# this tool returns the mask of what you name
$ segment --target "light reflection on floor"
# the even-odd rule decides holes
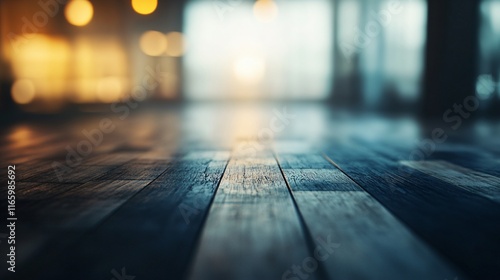
[[[76,150],[79,142],[88,140],[84,133],[91,134],[99,127],[99,121],[109,118],[116,129],[110,133],[103,133],[102,142],[92,147],[92,151],[85,158],[122,151],[133,153],[140,153],[142,157],[162,157],[198,149],[214,149],[233,150],[243,143],[255,146],[284,143],[296,143],[318,149],[327,142],[330,144],[334,142],[345,143],[359,139],[367,142],[384,143],[407,149],[418,145],[419,141],[430,134],[424,132],[437,127],[447,128],[443,122],[421,127],[416,121],[406,117],[396,118],[387,118],[368,114],[358,115],[335,110],[316,103],[305,104],[287,103],[251,104],[228,103],[224,104],[206,103],[194,103],[185,105],[167,106],[145,106],[133,112],[122,121],[119,114],[90,114],[69,120],[60,119],[56,121],[34,122],[27,121],[12,125],[2,133],[2,153],[5,161],[23,161],[35,159],[49,159],[64,158],[68,152],[67,145]],[[490,124],[478,121],[472,128],[476,137],[469,141],[479,142],[497,138],[500,131]],[[459,132],[469,131],[469,126],[465,125]],[[451,136],[459,133],[451,130],[446,132]]]

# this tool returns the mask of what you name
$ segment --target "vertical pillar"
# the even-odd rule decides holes
[[[477,62],[479,23],[479,8],[480,0],[428,0],[428,10],[427,35],[424,82],[424,91],[422,95],[422,118],[439,118],[455,103],[462,103],[466,96],[475,94],[475,85],[477,70]]]

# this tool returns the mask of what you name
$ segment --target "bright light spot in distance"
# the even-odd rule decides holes
[[[278,14],[278,8],[275,2],[271,0],[259,0],[254,4],[253,11],[256,18],[259,22],[270,22],[276,19],[276,18]]]
[[[65,16],[68,22],[73,25],[78,26],[84,26],[88,24],[91,20],[93,16],[93,5],[89,1],[85,0],[72,0],[66,5],[65,10]]]
[[[19,104],[27,104],[33,101],[33,100],[35,96],[35,88],[33,84],[30,80],[18,80],[13,84],[11,92],[12,96],[12,97],[15,102]]]
[[[476,91],[479,98],[484,100],[490,98],[494,92],[495,90],[495,84],[492,76],[490,75],[480,75],[477,80],[476,85]]]
[[[166,36],[162,33],[157,31],[147,31],[142,34],[139,42],[141,50],[146,54],[152,56],[159,56],[165,53],[167,49],[167,40]]]
[[[135,12],[142,15],[147,15],[153,13],[156,9],[158,4],[158,0],[131,0],[131,5]]]
[[[264,75],[265,69],[265,63],[264,59],[254,56],[246,56],[239,58],[235,61],[234,66],[234,73],[236,77],[239,81],[244,83],[253,84],[261,81]]]
[[[332,59],[332,10],[331,1],[325,0],[309,1],[278,1],[279,15],[271,23],[259,24],[254,13],[254,2],[242,1],[237,8],[226,12],[223,23],[213,11],[213,4],[209,1],[187,1],[183,34],[187,40],[188,47],[183,56],[183,84],[187,98],[198,99],[265,99],[269,100],[288,99],[301,100],[299,99],[316,100],[326,98],[331,91]]]
[[[184,52],[185,48],[185,44],[184,39],[182,33],[178,32],[171,32],[166,35],[166,37],[168,44],[166,52],[168,56],[177,57],[181,56]]]

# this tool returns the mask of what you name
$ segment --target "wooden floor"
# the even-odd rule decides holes
[[[0,130],[2,182],[6,186],[6,165],[16,164],[17,258],[15,279],[127,279],[132,280],[181,279],[500,279],[500,124],[496,122],[465,120],[455,131],[445,122],[421,124],[409,118],[387,118],[370,115],[354,115],[336,111],[317,104],[301,105],[286,104],[240,105],[191,104],[180,106],[130,109],[131,113],[90,114],[81,118],[24,121],[11,124]],[[2,258],[1,280],[13,277],[5,264],[6,242],[1,242]],[[442,128],[447,138],[439,143],[432,138],[435,128]],[[2,187],[1,210],[5,216],[7,191]],[[97,132],[103,122],[115,128],[112,132]]]

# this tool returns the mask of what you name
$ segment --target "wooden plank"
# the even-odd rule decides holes
[[[42,200],[35,204],[26,207],[22,211],[26,213],[33,213],[24,219],[25,222],[35,223],[42,227],[68,229],[78,229],[91,228],[130,198],[150,182],[150,180],[113,180],[111,181],[91,181],[73,188],[69,191],[63,192],[49,200]]]
[[[16,194],[17,200],[22,201],[38,202],[44,200],[56,197],[62,193],[70,190],[76,187],[81,184],[52,183],[43,183],[23,182],[19,182],[16,186]]]
[[[497,269],[500,265],[500,261],[497,257],[500,250],[500,224],[496,221],[500,220],[500,208],[496,203],[403,165],[394,160],[372,152],[370,148],[378,143],[373,143],[369,146],[343,142],[335,144],[335,148],[326,148],[326,155],[358,184],[429,244],[435,248],[449,259],[470,277],[478,279],[490,279],[500,276]]]
[[[292,199],[278,167],[276,160],[269,155],[250,158],[235,158],[231,159],[216,195],[200,238],[199,246],[192,267],[190,279],[282,279],[283,275],[293,265],[300,262],[309,255],[304,235]],[[310,279],[316,279],[318,275],[311,275]]]
[[[20,214],[22,219],[33,219],[33,215],[37,213],[29,210],[34,205],[43,202],[47,202],[51,199],[55,199],[63,193],[71,190],[81,184],[43,183],[26,182],[17,182],[15,185],[15,193],[17,213]],[[7,199],[0,200],[0,209],[6,209],[8,203]],[[0,192],[4,197],[7,197],[7,188],[3,188]]]
[[[471,169],[495,176],[500,178],[500,169],[497,167],[498,163],[498,156],[492,153],[483,145],[478,145],[473,142],[468,141],[464,142],[464,139],[456,136],[454,140],[450,139],[443,143],[438,143],[431,140],[430,136],[425,140],[421,140],[417,142],[413,141],[387,138],[375,143],[357,137],[355,141],[366,147],[370,147],[370,151],[382,156],[384,158],[398,162],[403,161],[426,160],[443,160]]]
[[[447,150],[440,149],[433,153],[429,158],[431,160],[444,160],[457,165],[483,173],[489,174],[496,177],[500,177],[500,168],[498,168],[500,162],[497,156],[491,154],[478,147],[474,147],[466,151],[458,149],[450,150],[450,148],[446,149]]]
[[[77,275],[83,279],[112,279],[110,272],[113,268],[119,271],[123,267],[138,279],[181,279],[186,270],[188,261],[215,191],[225,169],[230,154],[226,152],[194,153],[169,163],[167,170],[113,213],[104,223],[80,240],[64,250],[64,259],[55,253],[49,261],[36,261],[30,269],[37,279],[58,279],[68,275]]]
[[[34,217],[43,206],[35,206],[38,205],[42,205],[51,201],[52,199],[57,200],[64,192],[68,192],[81,184],[71,184],[49,183],[17,182],[15,191],[16,203],[16,211],[24,223],[35,219]],[[0,205],[1,209],[7,209],[7,199],[3,200],[0,200]],[[7,198],[7,188],[1,192]]]
[[[26,179],[24,181],[30,182],[49,183],[85,183],[89,181],[97,178],[107,173],[111,170],[119,166],[98,166],[80,165],[70,169],[70,170],[65,173],[61,173],[60,178],[59,178],[55,169],[51,168],[43,172],[38,172],[37,174]]]
[[[299,210],[312,236],[329,237],[340,245],[331,253],[325,250],[319,254],[317,262],[323,262],[330,279],[441,279],[457,277],[463,279],[461,273],[440,256],[424,242],[416,236],[380,204],[338,169],[334,169],[332,165],[327,169],[303,169],[304,163],[310,160],[313,166],[318,159],[316,155],[302,155],[300,161],[283,168],[283,172],[292,191]],[[280,161],[294,162],[296,155],[279,155]],[[321,239],[315,239],[315,245],[322,246]]]
[[[34,184],[28,188],[27,183],[21,183],[17,203],[17,215],[19,219],[17,227],[17,239],[23,241],[16,244],[18,254],[17,263],[19,267],[25,267],[30,260],[36,262],[51,255],[51,253],[66,247],[103,220],[141,189],[151,181],[143,181],[116,180],[112,181],[88,182],[84,184]]]
[[[490,199],[500,204],[500,178],[459,166],[445,161],[437,160],[427,160],[425,161],[401,161],[400,163],[439,179],[464,189],[470,192]]]
[[[419,236],[443,255],[465,270],[472,279],[498,279],[498,275],[500,244],[500,210],[496,203],[404,165],[399,164],[398,160],[408,160],[416,139],[430,135],[416,126],[416,122],[401,122],[370,117],[358,119],[350,118],[337,110],[302,105],[293,108],[299,115],[283,131],[275,133],[275,139],[282,143],[275,148],[279,151],[296,154],[306,154],[324,145],[331,158],[377,200]],[[31,223],[37,210],[23,212],[27,217],[17,230],[19,234],[33,233],[29,238],[18,236],[22,244],[39,244],[41,239],[47,238],[51,243],[38,254],[37,266],[20,264],[20,270],[34,273],[19,279],[56,279],[80,277],[84,279],[112,279],[111,268],[120,271],[123,266],[138,279],[180,279],[198,236],[214,191],[219,173],[219,160],[214,160],[213,155],[193,153],[191,158],[185,157],[178,165],[166,162],[167,170],[152,187],[146,187],[126,203],[120,206],[87,235],[88,228],[82,229],[77,225],[62,227],[74,214],[90,226],[96,225],[78,211],[68,211],[68,216],[57,216],[44,227]],[[185,108],[179,109],[177,105],[165,111],[163,106],[160,112],[145,110],[146,114],[133,114],[124,122],[118,121],[116,132],[106,135],[104,142],[94,150],[73,177],[70,184],[61,185],[60,190],[65,187],[73,188],[108,173],[112,174],[113,169],[104,169],[98,165],[117,167],[129,161],[133,164],[154,164],[157,159],[168,159],[173,153],[207,149],[226,149],[233,144],[233,140],[242,137],[258,142],[258,130],[267,126],[269,118],[260,118],[257,125],[234,132],[234,126],[216,125],[230,118],[240,108],[234,107],[228,111],[222,107]],[[65,146],[69,144],[73,147],[84,138],[81,129],[91,129],[100,115],[92,119],[88,116],[80,120],[27,123],[9,126],[1,133],[3,164],[19,163],[19,211],[28,210],[34,203],[57,200],[60,193],[54,194],[58,180],[43,184],[34,180],[56,178],[50,165],[55,159],[63,162],[66,155]],[[492,132],[485,136],[474,129],[468,138],[463,139],[470,131],[464,126],[433,152],[428,158],[442,160],[500,178],[496,131],[488,124]],[[322,202],[324,192],[339,192],[343,195],[354,194],[337,203],[361,199],[355,196],[350,184],[341,182],[342,174],[318,174],[313,176],[335,178],[335,191],[325,188],[325,184],[316,182],[307,169],[325,169],[321,157],[309,158],[295,157],[281,163],[308,179],[298,182],[296,191],[315,195],[309,200],[329,206],[338,196]],[[303,232],[310,245],[318,237],[307,233],[307,227]],[[333,240],[342,244],[337,250],[342,250],[347,243],[332,235]],[[313,250],[291,264],[299,264],[308,256],[313,256]],[[18,251],[19,260],[29,255],[28,250]],[[181,205],[185,211],[189,225],[184,218],[179,209]],[[68,197],[58,203],[80,201]],[[445,275],[436,279],[455,279],[454,275]],[[81,198],[83,202],[92,201],[92,197]],[[364,252],[363,248],[355,248],[353,252]],[[271,255],[280,258],[281,252]],[[371,266],[371,262],[359,264]]]
[[[30,161],[27,163],[16,164],[16,181],[27,181],[31,178],[37,176],[37,175],[47,173],[52,171],[51,163],[53,162],[49,161],[43,160],[38,160],[36,161]]]
[[[307,155],[303,154],[297,154],[279,153],[277,157],[278,157],[280,164],[281,168],[306,169],[325,169],[331,168],[331,163],[325,160],[324,157],[318,154],[311,154]],[[287,156],[281,156],[282,154]]]
[[[110,165],[115,166],[124,164],[132,160],[137,157],[138,157],[138,154],[134,153],[114,153],[112,154],[106,153],[102,154],[97,154],[83,160],[83,164],[86,165]]]
[[[109,171],[100,177],[98,177],[94,180],[119,180],[117,179],[126,180],[153,180],[166,170],[168,166],[166,162],[157,162],[159,163],[147,164],[142,164],[128,163],[113,169]]]

